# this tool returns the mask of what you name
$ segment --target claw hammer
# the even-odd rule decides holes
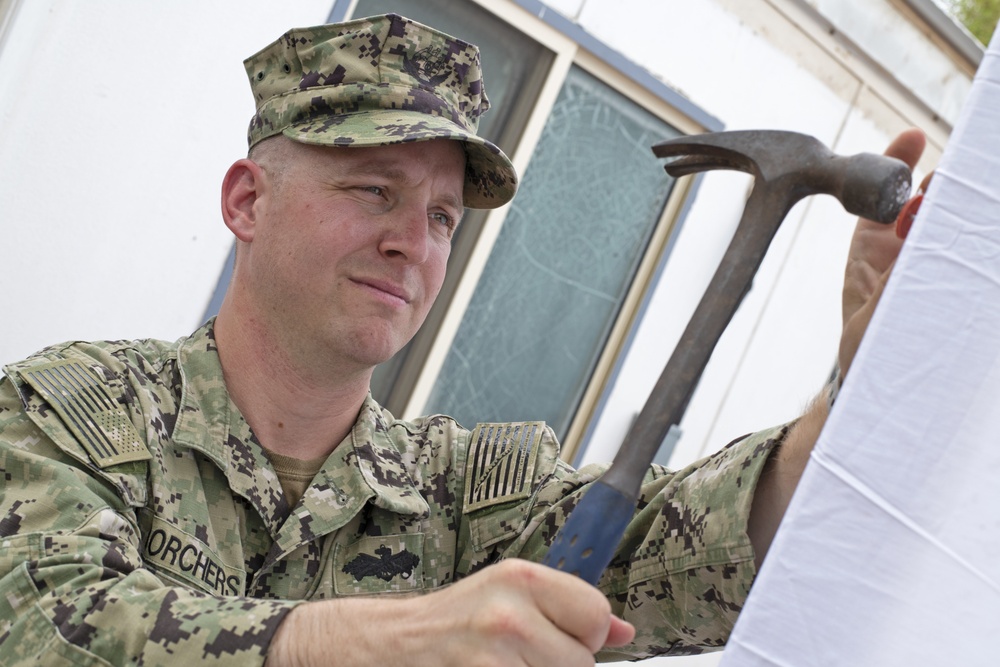
[[[905,163],[893,158],[865,153],[846,157],[837,155],[812,136],[786,131],[754,130],[703,134],[666,141],[652,147],[656,157],[678,157],[664,168],[673,178],[713,169],[733,169],[754,175],[753,188],[734,236],[708,287],[643,408],[625,438],[609,469],[586,491],[556,535],[543,563],[577,575],[595,586],[612,557],[635,510],[642,480],[670,426],[678,424],[715,346],[748,290],[776,231],[792,206],[804,197],[815,194],[835,195],[847,212],[887,224],[894,221],[909,195],[911,172]]]

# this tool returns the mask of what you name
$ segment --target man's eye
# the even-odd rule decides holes
[[[455,225],[454,219],[450,216],[446,214],[442,213],[435,213],[431,214],[431,218],[438,222],[450,230],[454,229]]]
[[[385,192],[383,188],[379,186],[365,186],[360,189],[362,190],[371,193],[377,196],[382,196]]]

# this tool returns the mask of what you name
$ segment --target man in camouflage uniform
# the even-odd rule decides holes
[[[553,433],[541,423],[480,424],[470,432],[443,415],[399,422],[366,393],[373,366],[398,351],[420,325],[441,286],[452,233],[464,207],[503,206],[516,190],[516,176],[506,156],[474,133],[487,106],[475,47],[398,16],[387,16],[289,32],[245,63],[258,106],[249,131],[250,155],[231,166],[223,185],[223,214],[239,248],[233,281],[218,318],[176,343],[152,341],[63,344],[6,368],[0,389],[0,664],[24,664],[385,664],[591,664],[592,659],[692,653],[724,644],[823,420],[822,400],[791,429],[779,428],[748,437],[683,470],[650,469],[637,513],[598,590],[569,575],[537,565],[568,512],[601,469],[573,470],[560,461]],[[841,361],[847,368],[898,242],[884,235],[855,246],[845,302],[848,323]],[[910,134],[889,150],[913,162],[923,144]]]

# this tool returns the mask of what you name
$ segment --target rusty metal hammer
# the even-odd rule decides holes
[[[656,157],[679,157],[664,168],[674,178],[712,169],[733,169],[753,174],[755,183],[733,238],[717,270],[653,390],[621,446],[610,468],[586,491],[558,533],[543,563],[578,575],[595,585],[613,555],[636,506],[641,481],[671,426],[678,424],[715,346],[746,293],[776,231],[794,203],[812,194],[829,194],[837,197],[849,213],[885,223],[894,221],[910,192],[910,169],[902,161],[874,154],[838,156],[813,137],[793,132],[756,130],[705,134],[666,141],[652,147]]]

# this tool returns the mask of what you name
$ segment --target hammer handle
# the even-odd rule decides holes
[[[776,231],[798,196],[780,189],[763,190],[750,196],[734,236],[709,285],[642,410],[626,436],[610,468],[588,489],[557,534],[554,543],[543,562],[558,569],[577,574],[595,585],[610,561],[633,514],[642,480],[669,428],[679,423],[699,379],[718,341],[744,297]]]
[[[712,279],[644,406],[628,433],[612,465],[603,478],[626,493],[637,494],[642,479],[671,426],[679,423],[716,345],[751,286],[754,277],[780,224],[797,198],[785,190],[762,190],[753,193],[748,200],[743,215],[731,241]]]
[[[590,487],[570,514],[566,522],[560,529],[553,544],[543,560],[545,565],[574,574],[595,586],[611,559],[626,527],[635,510],[636,497],[630,497],[599,479]]]

